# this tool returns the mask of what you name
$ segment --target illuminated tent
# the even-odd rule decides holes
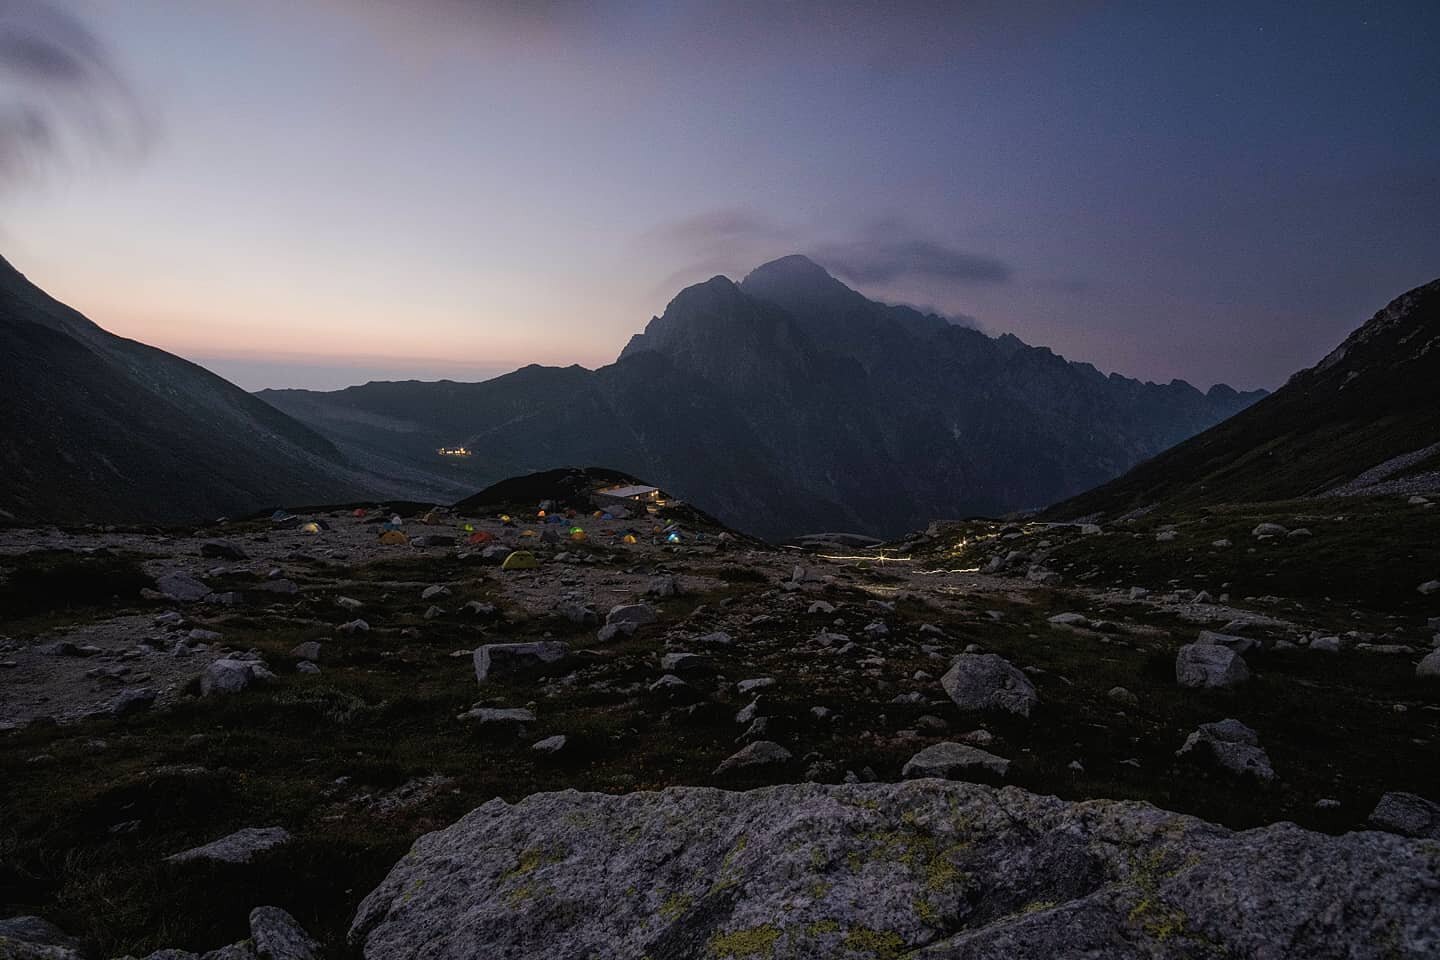
[[[313,521],[304,524],[299,528],[301,533],[310,534],[318,534],[321,532],[321,528],[319,524]]]
[[[380,543],[386,545],[403,545],[408,543],[408,538],[404,532],[397,530],[388,530],[381,535],[379,539]]]
[[[484,531],[479,531],[472,534],[468,539],[468,543],[472,545],[476,545],[489,542],[495,539],[493,535]]]
[[[502,564],[502,570],[529,570],[539,568],[539,563],[534,554],[528,551],[514,551],[508,555]]]

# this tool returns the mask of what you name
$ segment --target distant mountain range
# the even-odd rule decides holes
[[[894,535],[936,519],[1041,507],[1109,480],[1135,464],[1243,409],[1263,395],[1217,386],[1205,394],[1180,380],[1160,386],[1100,372],[1008,335],[993,338],[935,315],[870,301],[803,256],[790,256],[758,267],[739,285],[722,276],[685,289],[626,346],[616,363],[594,370],[532,366],[486,382],[383,382],[334,391],[270,390],[258,395],[331,441],[351,463],[402,483],[397,470],[426,474],[457,497],[498,479],[564,465],[601,464],[649,479],[740,529],[775,538],[828,528]],[[470,449],[469,457],[442,457],[440,447]]]
[[[346,466],[338,450],[321,435],[203,368],[155,348],[112,335],[40,290],[0,259],[0,420],[5,432],[0,448],[0,518],[70,521],[139,521],[172,522],[206,519],[285,503],[345,500],[360,496],[368,481]]]
[[[1119,516],[1136,510],[1185,508],[1230,502],[1271,501],[1327,494],[1403,493],[1440,490],[1440,283],[1438,279],[1394,299],[1314,367],[1295,374],[1283,388],[1229,420],[1145,462],[1118,479],[1051,508],[1052,517]]]

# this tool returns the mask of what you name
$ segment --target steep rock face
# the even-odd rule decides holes
[[[1411,492],[1440,489],[1440,279],[1395,298],[1318,364],[1293,376],[1283,388],[1231,419],[1143,463],[1116,480],[1052,508],[1055,517],[1117,514],[1158,505],[1169,508],[1228,502],[1257,502],[1331,493]]]
[[[782,786],[740,793],[693,787],[621,796],[567,792],[534,795],[514,805],[492,800],[447,829],[422,837],[357,911],[350,936],[367,958],[500,958],[688,960],[695,957],[1136,958],[1226,956],[1386,958],[1433,956],[1440,947],[1440,847],[1379,832],[1330,837],[1283,824],[1238,833],[1139,803],[1069,803],[1016,790],[921,779],[902,784]]]
[[[911,309],[870,302],[803,257],[789,257],[758,268],[739,285],[721,276],[684,290],[627,345],[616,363],[594,371],[532,367],[480,384],[372,384],[330,394],[267,391],[263,397],[324,433],[356,460],[399,459],[418,469],[446,469],[478,486],[509,475],[583,463],[597,463],[645,477],[738,528],[777,538],[820,528],[898,534],[930,520],[1040,506],[1094,485],[1248,405],[1256,397],[1218,388],[1205,395],[1186,384],[1156,385],[1110,376],[1008,337],[994,338]],[[434,448],[460,442],[477,450],[469,462],[439,465]]]
[[[360,494],[336,448],[318,433],[199,366],[149,346],[113,335],[41,291],[0,259],[0,407],[7,440],[0,448],[0,510],[18,517],[57,520],[184,521],[255,510],[270,505],[346,499]]]

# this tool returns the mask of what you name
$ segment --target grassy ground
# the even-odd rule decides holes
[[[295,573],[302,595],[217,618],[228,645],[259,650],[279,676],[270,687],[125,719],[28,728],[0,738],[0,905],[9,911],[39,911],[108,956],[171,946],[212,948],[244,936],[247,910],[263,902],[284,906],[338,955],[353,910],[419,834],[447,824],[487,799],[570,787],[615,792],[691,783],[742,787],[801,778],[812,764],[826,780],[868,767],[881,779],[897,779],[905,760],[924,745],[983,725],[998,738],[990,749],[1014,761],[1011,782],[1061,796],[1138,798],[1240,827],[1288,818],[1326,831],[1358,827],[1382,791],[1401,788],[1434,795],[1433,756],[1440,739],[1440,690],[1418,683],[1410,657],[1298,651],[1252,657],[1253,681],[1236,693],[1181,691],[1173,681],[1174,652],[1199,629],[1159,610],[1102,600],[1081,585],[1181,586],[1279,597],[1321,620],[1412,627],[1425,610],[1412,594],[1424,553],[1436,544],[1436,517],[1374,512],[1355,502],[1344,513],[1304,520],[1316,536],[1250,548],[1257,514],[1223,511],[1177,519],[1178,541],[1156,544],[1153,524],[1092,538],[1045,532],[1068,585],[1025,594],[987,593],[940,606],[927,601],[929,580],[892,571],[843,569],[836,585],[793,598],[774,589],[794,559],[775,553],[763,567],[705,557],[692,568],[725,583],[710,594],[664,602],[662,623],[585,656],[572,685],[476,685],[466,651],[482,643],[559,636],[590,647],[594,634],[561,619],[508,609],[491,573],[454,558],[416,556],[353,567],[317,561]],[[934,681],[951,657],[972,642],[1032,669],[1043,703],[1028,723],[960,715]],[[1198,723],[1234,716],[1258,730],[1281,780],[1265,788],[1174,764],[1173,753]],[[706,692],[714,705],[690,717],[646,694],[666,642],[724,628],[742,642],[713,656],[728,684]],[[775,676],[767,697],[773,737],[795,753],[794,765],[761,777],[721,780],[711,770],[738,747],[736,679]],[[246,826],[289,828],[295,840],[247,867],[172,866],[162,858]],[[454,717],[480,699],[491,705],[534,706],[538,721],[526,735],[485,734]],[[451,616],[425,621],[417,583],[455,583],[443,605],[453,611],[472,599],[499,604],[496,620]],[[28,624],[136,609],[119,586],[78,610],[36,604]],[[361,600],[372,632],[337,641],[332,625],[352,616],[333,604],[341,593]],[[1108,634],[1053,628],[1046,619],[1065,609],[1116,622]],[[810,643],[819,628],[843,631],[869,649],[837,658]],[[441,785],[416,805],[387,807],[375,801],[418,777]],[[325,646],[320,676],[295,674],[289,650],[311,638]],[[574,739],[567,757],[542,759],[528,745],[556,732]],[[947,721],[947,733],[908,734],[927,713]],[[1105,695],[1116,684],[1135,693],[1140,706],[1122,709]],[[879,618],[889,624],[891,637],[864,642],[863,626]],[[836,615],[803,612],[817,596],[839,606]],[[1265,514],[1295,527],[1299,513],[1285,508]],[[1214,555],[1203,545],[1224,536],[1236,546]],[[1350,577],[1326,572],[1340,557],[1349,557]],[[892,613],[869,601],[902,593]],[[1313,808],[1322,796],[1342,801],[1335,812]],[[816,705],[837,711],[835,722],[812,717]],[[944,638],[919,633],[922,622],[943,628]],[[923,703],[889,702],[916,689]],[[1394,579],[1400,586],[1354,582],[1367,577]]]

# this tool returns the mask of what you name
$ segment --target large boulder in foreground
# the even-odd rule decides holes
[[[1023,673],[997,654],[964,654],[955,658],[951,667],[941,678],[942,686],[955,704],[963,711],[1001,711],[1028,718],[1032,709],[1038,702],[1038,694],[1033,685]]]
[[[1173,957],[1420,958],[1440,953],[1440,852],[1433,843],[1371,832],[1332,837],[1281,824],[1239,833],[1136,802],[1071,803],[1018,790],[933,780],[895,784],[787,785],[740,793],[693,787],[618,796],[569,791],[533,795],[513,805],[493,799],[448,828],[422,837],[359,907],[349,935],[367,960],[459,960],[480,957],[549,960],[886,957],[945,958],[1106,958],[1112,960]]]

